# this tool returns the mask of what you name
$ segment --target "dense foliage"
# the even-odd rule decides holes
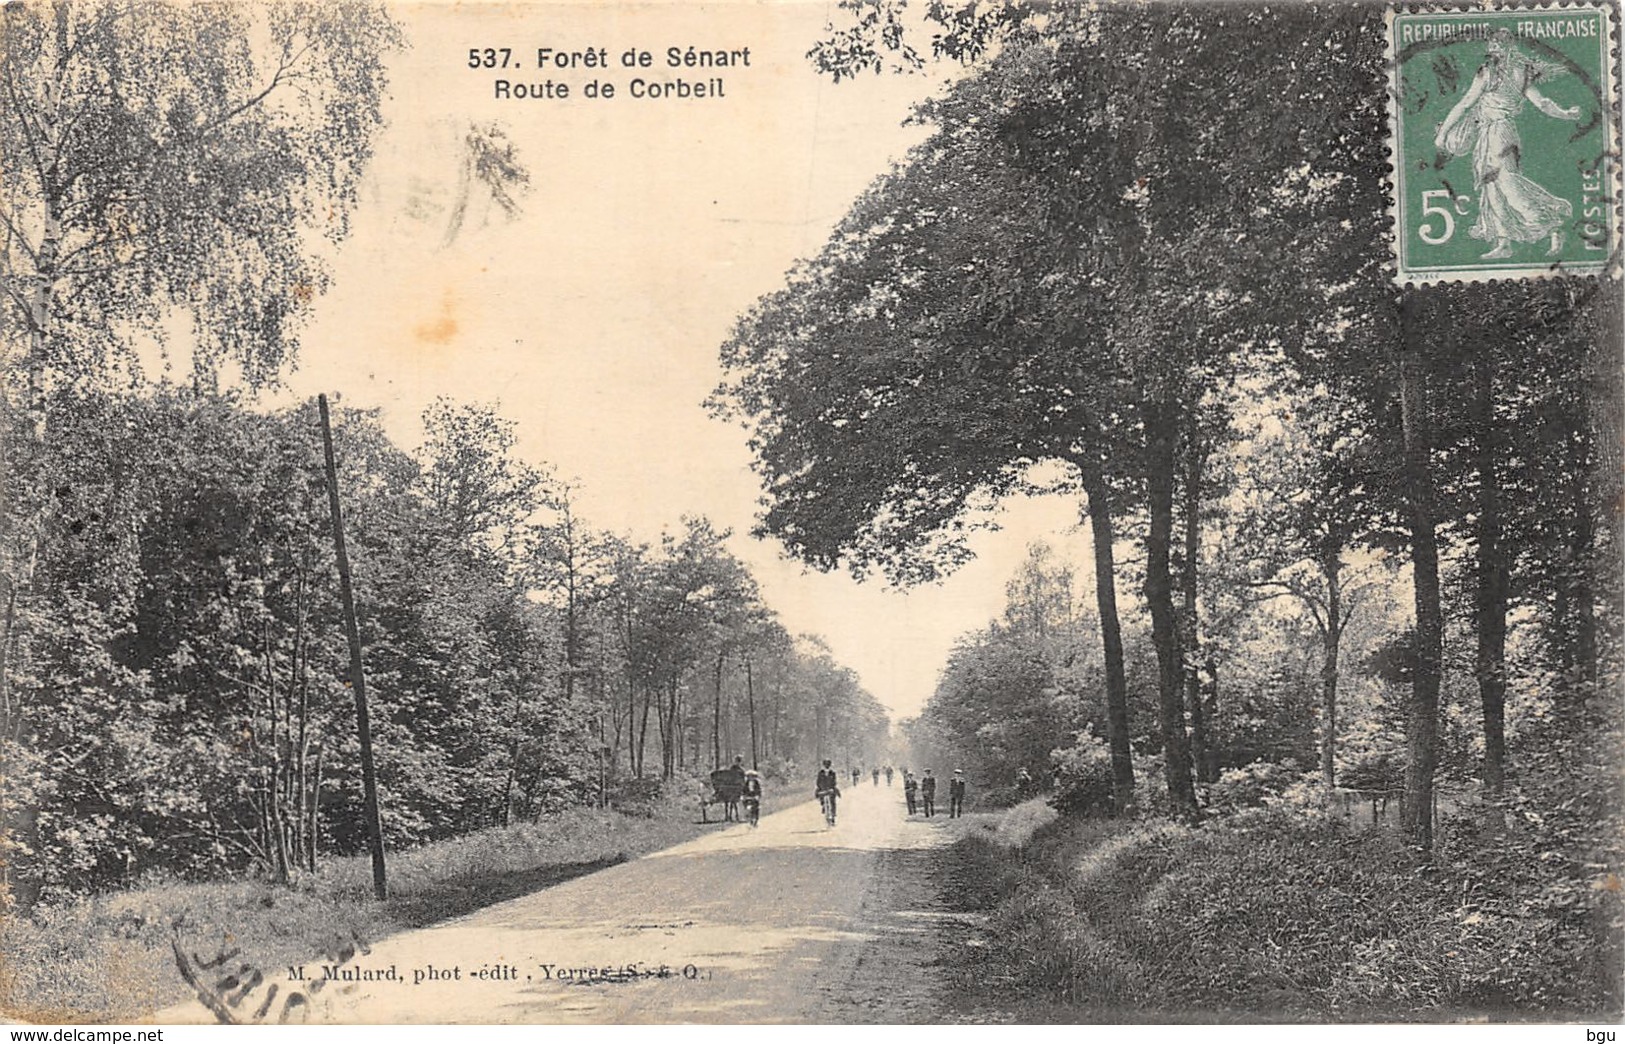
[[[989,21],[973,5],[929,4],[935,51],[971,63],[970,73],[916,114],[934,132],[857,202],[827,245],[742,318],[722,353],[728,374],[716,402],[751,427],[767,501],[762,528],[809,562],[924,580],[958,564],[1001,496],[1036,491],[1081,493],[1094,526],[1094,591],[1137,594],[1069,612],[1075,637],[1039,652],[1029,629],[1005,623],[965,638],[917,730],[1007,777],[1085,725],[1114,749],[1160,750],[1168,802],[1188,819],[1223,771],[1262,759],[1381,789],[1402,787],[1411,842],[1429,850],[1434,778],[1477,785],[1499,802],[1517,765],[1516,734],[1550,715],[1574,738],[1611,725],[1586,709],[1618,679],[1619,593],[1616,503],[1619,414],[1616,283],[1447,284],[1399,293],[1390,285],[1385,197],[1383,22],[1377,6],[1126,5],[1074,11],[1011,6]],[[814,49],[815,63],[838,78],[914,60],[901,1],[849,4],[855,22]],[[1036,715],[1037,697],[1070,689],[1106,696],[1106,714]],[[1130,694],[1125,714],[1112,714],[1114,664]],[[1064,672],[1095,661],[1096,677],[1067,681]],[[1029,736],[984,731],[995,720]]]
[[[1037,552],[1014,581],[1005,617],[963,637],[910,736],[934,761],[972,766],[996,796],[1019,774],[1053,781],[1066,811],[1160,810],[1186,822],[1221,820],[1208,834],[1139,834],[1121,856],[1158,882],[1112,946],[1097,950],[1072,910],[1036,909],[1024,932],[1061,923],[1082,937],[1065,974],[1110,966],[1132,994],[1147,956],[1175,955],[1165,996],[1269,1010],[1301,953],[1305,984],[1333,981],[1343,1002],[1536,1007],[1617,1003],[1618,917],[1618,779],[1582,768],[1581,749],[1615,760],[1621,634],[1619,282],[1571,278],[1394,288],[1391,269],[1383,8],[1376,5],[1125,4],[1084,7],[856,0],[809,57],[835,80],[921,65],[927,52],[966,63],[969,72],[915,115],[932,133],[854,205],[826,246],[741,319],[726,346],[718,406],[751,428],[767,505],[761,527],[809,563],[923,581],[961,564],[1002,498],[1030,492],[1079,495],[1092,527],[1094,606],[1073,599],[1073,566]],[[1053,578],[1046,628],[1022,610],[1035,571]],[[1541,955],[1500,933],[1521,917],[1556,951]],[[1292,807],[1242,828],[1245,810],[1286,801]],[[1355,897],[1347,909],[1315,905],[1326,886]],[[1392,924],[1360,903],[1401,896]],[[1439,60],[1439,90],[1462,72]]]
[[[6,717],[8,867],[19,893],[123,880],[155,866],[201,875],[258,863],[285,877],[326,851],[354,851],[364,840],[353,718],[317,420],[311,407],[263,415],[221,397],[169,389],[141,395],[63,394],[50,401],[51,439],[13,442],[18,489],[45,495],[30,586],[10,604]],[[614,568],[591,573],[592,598],[572,602],[558,582],[565,513],[551,484],[511,458],[512,427],[482,410],[439,402],[425,419],[429,437],[417,457],[392,446],[369,414],[342,410],[336,432],[388,837],[395,846],[436,839],[606,796],[614,778],[643,774],[645,737],[631,723],[659,695],[663,776],[749,750],[754,712],[757,758],[813,760],[820,746],[853,758],[884,735],[884,714],[852,678],[816,649],[798,650],[756,598],[748,574],[703,520],[655,550],[587,531],[569,515],[574,541],[619,549]]]
[[[285,883],[329,855],[355,852],[365,839],[359,747],[319,424],[313,403],[270,413],[249,395],[277,382],[296,359],[303,320],[328,283],[330,245],[345,237],[387,97],[386,56],[402,43],[398,27],[378,3],[155,4],[118,0],[7,4],[0,53],[0,148],[8,162],[0,222],[0,817],[5,906],[134,879],[152,869],[199,877],[256,868]],[[334,433],[387,842],[405,847],[588,802],[654,808],[664,781],[690,801],[692,776],[739,756],[778,772],[823,756],[863,761],[884,742],[886,719],[876,700],[812,638],[785,633],[721,531],[702,518],[684,519],[654,547],[594,530],[574,513],[574,488],[516,457],[514,426],[487,408],[440,400],[423,415],[424,444],[412,451],[391,442],[372,413],[339,409]],[[512,214],[529,175],[500,127],[475,127],[462,140],[467,175]],[[189,376],[183,387],[154,379],[152,362]]]

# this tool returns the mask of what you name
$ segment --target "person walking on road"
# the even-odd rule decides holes
[[[905,769],[903,773],[904,780],[903,784],[908,815],[913,816],[917,810],[916,804],[918,785],[914,777]]]
[[[873,769],[872,770],[872,784],[878,788],[881,771],[878,767]]]
[[[886,785],[889,787],[893,785],[893,779],[894,771],[892,767],[888,765],[884,769],[884,774],[886,778]]]
[[[934,802],[937,782],[932,769],[927,768],[920,782],[920,793],[925,817],[929,818],[934,816],[935,808]]]
[[[759,774],[756,770],[747,770],[741,789],[741,797],[746,821],[754,828],[758,825],[760,814],[760,804],[762,793],[762,786]]]
[[[949,784],[950,818],[956,818],[963,815],[963,805],[966,789],[966,785],[963,769],[955,771]]]

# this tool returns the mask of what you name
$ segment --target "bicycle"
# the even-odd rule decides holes
[[[828,828],[836,825],[836,800],[839,790],[826,790],[817,792],[821,802],[821,806]]]

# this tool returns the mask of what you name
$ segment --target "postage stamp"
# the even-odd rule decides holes
[[[1610,7],[1580,6],[1433,11],[1394,10],[1389,13],[1394,240],[1398,283],[1464,281],[1603,273],[1616,262],[1619,242],[1618,163]]]

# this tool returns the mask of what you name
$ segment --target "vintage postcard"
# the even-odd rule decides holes
[[[1434,5],[918,0],[453,3],[430,0],[11,0],[0,19],[0,1017],[37,1026],[532,1024],[1618,1023],[1622,1014],[1622,429],[1619,8],[1613,3]]]

